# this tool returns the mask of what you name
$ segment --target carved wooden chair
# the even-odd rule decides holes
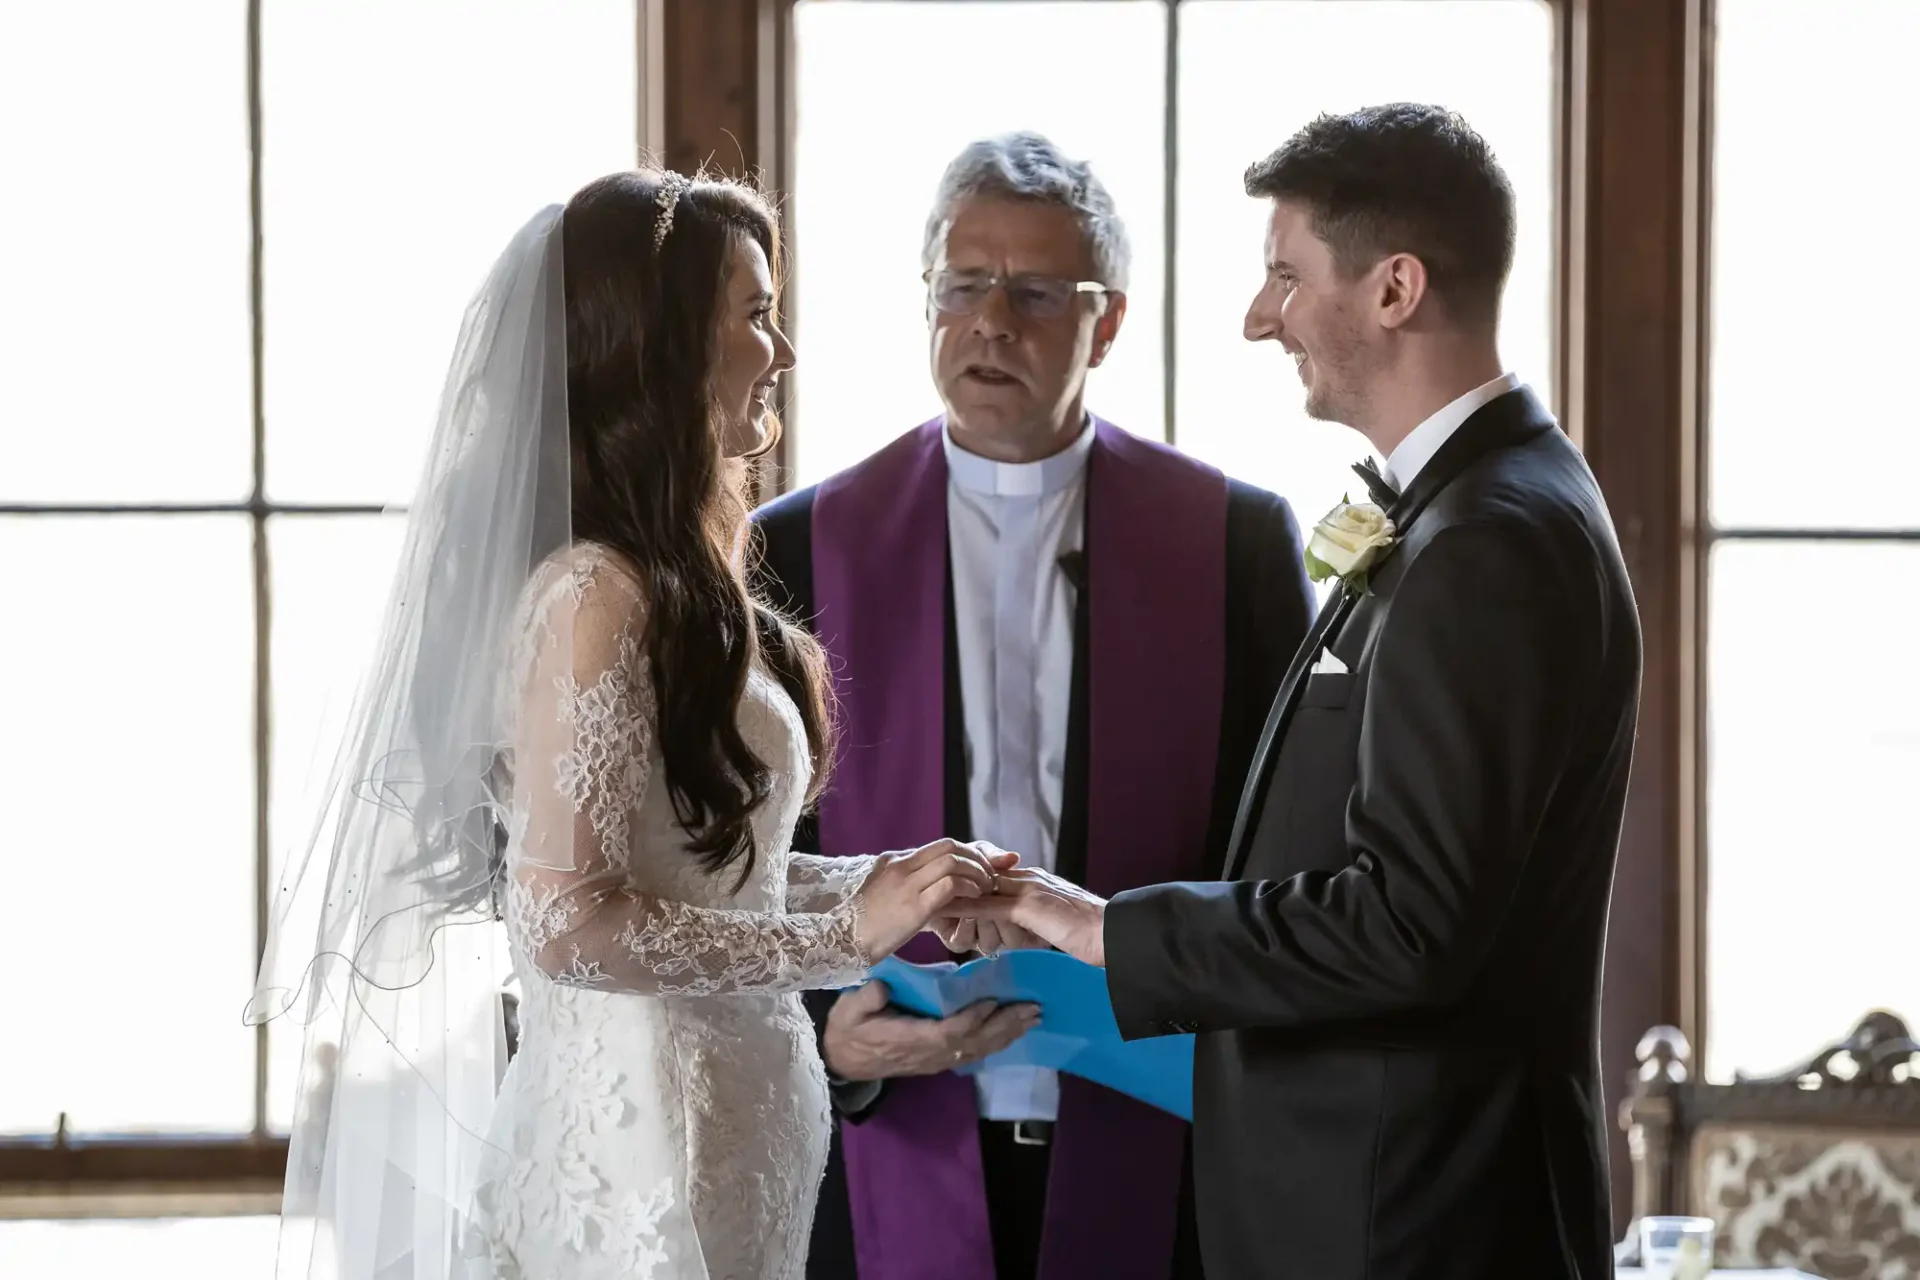
[[[1716,1268],[1794,1267],[1831,1280],[1920,1280],[1920,1048],[1901,1019],[1881,1010],[1868,1015],[1848,1037],[1784,1074],[1715,1086],[1689,1078],[1690,1045],[1676,1028],[1651,1029],[1639,1044],[1637,1077],[1620,1110],[1633,1161],[1634,1215],[1693,1214],[1716,1221]]]

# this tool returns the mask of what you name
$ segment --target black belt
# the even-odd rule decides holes
[[[982,1124],[1008,1136],[1015,1145],[1042,1147],[1051,1145],[1054,1122],[1038,1120],[1006,1121],[994,1120],[983,1120]]]

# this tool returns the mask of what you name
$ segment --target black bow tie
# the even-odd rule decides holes
[[[1381,473],[1371,457],[1353,465],[1352,469],[1364,480],[1373,504],[1389,511],[1402,495]]]

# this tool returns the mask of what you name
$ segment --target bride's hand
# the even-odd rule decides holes
[[[927,929],[936,934],[949,951],[961,954],[975,952],[991,956],[1006,950],[1044,948],[1049,944],[1006,920],[998,921],[983,920],[962,915],[939,916],[928,922]],[[999,888],[997,876],[1011,871],[1020,863],[1020,855],[983,840],[975,840],[967,845],[984,858],[996,874],[995,891]]]
[[[1037,935],[1028,932],[1009,920],[990,920],[960,916],[939,917],[929,922],[928,928],[937,935],[948,950],[960,954],[976,952],[989,956],[1016,949],[1047,949],[1050,945]]]
[[[988,856],[965,844],[942,839],[910,852],[882,854],[859,891],[860,915],[857,938],[864,954],[875,961],[892,954],[935,916],[952,914],[947,908],[958,899],[975,897],[992,892],[995,868]]]

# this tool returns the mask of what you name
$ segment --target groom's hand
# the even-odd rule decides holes
[[[983,921],[1006,922],[1089,964],[1104,967],[1104,899],[1040,868],[1015,868],[997,873],[994,893],[951,904],[949,909]]]
[[[1000,1005],[984,1000],[946,1019],[932,1019],[894,1012],[888,1008],[889,990],[884,981],[872,981],[837,1000],[828,1015],[822,1045],[826,1065],[839,1080],[858,1081],[938,1074],[980,1059],[1009,1046],[1038,1022],[1038,1006],[1031,1004]]]

